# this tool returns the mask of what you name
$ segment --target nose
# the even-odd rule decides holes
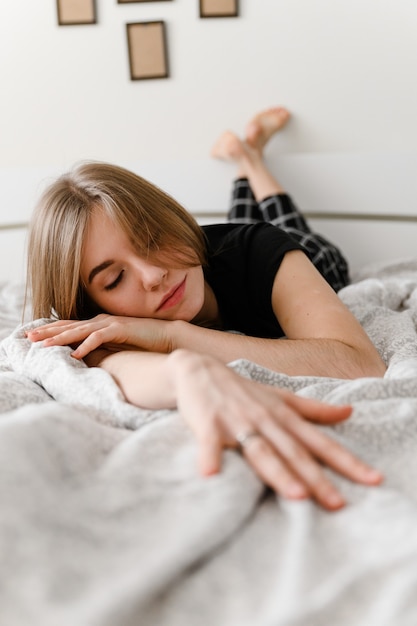
[[[162,267],[154,265],[146,261],[141,259],[139,263],[139,272],[140,280],[145,291],[154,291],[160,286],[164,279],[167,273],[166,269]]]

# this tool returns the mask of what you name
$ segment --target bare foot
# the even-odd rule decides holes
[[[211,156],[218,159],[237,161],[241,159],[245,155],[246,151],[244,143],[231,131],[225,131],[219,138],[211,149]]]
[[[253,148],[262,151],[264,147],[271,137],[277,132],[282,129],[290,118],[290,114],[288,110],[282,107],[274,107],[257,114],[247,125],[246,130],[246,142]]]
[[[237,167],[236,178],[247,178],[249,181],[256,199],[258,202],[264,198],[275,194],[284,193],[283,189],[269,171],[266,167],[262,157],[262,149],[257,146],[254,147],[243,141],[231,131],[225,131],[219,138],[211,150],[211,156],[215,158],[234,162]]]

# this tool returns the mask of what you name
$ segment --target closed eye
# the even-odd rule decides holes
[[[107,285],[103,288],[107,291],[109,291],[115,288],[119,285],[123,278],[124,270],[122,270],[114,281],[108,285]]]

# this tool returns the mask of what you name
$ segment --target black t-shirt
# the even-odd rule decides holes
[[[277,338],[284,335],[272,309],[272,290],[274,279],[286,252],[297,249],[305,251],[302,246],[283,230],[269,223],[243,224],[224,223],[202,227],[208,241],[208,265],[204,269],[205,279],[212,289],[216,297],[224,330],[236,330],[251,336]]]

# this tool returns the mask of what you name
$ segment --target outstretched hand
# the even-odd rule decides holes
[[[278,494],[291,499],[313,498],[327,510],[336,510],[345,504],[344,498],[323,470],[324,465],[350,480],[367,485],[375,485],[381,483],[382,475],[359,459],[312,423],[330,425],[347,419],[352,413],[352,406],[335,406],[297,396],[285,390],[246,379],[214,357],[182,349],[172,352],[164,328],[169,322],[101,315],[86,322],[58,321],[28,332],[29,339],[33,341],[43,340],[45,346],[62,345],[78,345],[74,355],[87,361],[91,365],[101,365],[114,376],[129,402],[148,408],[176,407],[195,435],[198,447],[198,465],[201,474],[207,476],[220,472],[223,449],[237,448],[262,481]],[[113,345],[137,348],[113,354],[107,348]],[[138,343],[141,349],[150,353],[138,352]],[[169,352],[168,356],[154,352]]]
[[[341,508],[345,503],[343,497],[323,471],[323,464],[355,482],[371,485],[379,484],[383,478],[381,474],[363,462],[310,422],[328,425],[343,421],[351,415],[352,406],[335,406],[309,399],[301,398],[288,391],[246,379],[214,359],[179,350],[170,357],[177,359],[176,367],[177,405],[179,411],[196,436],[199,448],[199,469],[204,476],[220,472],[222,450],[228,447],[240,449],[245,458],[265,484],[282,496],[293,499],[312,497],[325,508],[331,510]]]
[[[26,334],[31,341],[43,341],[45,347],[69,345],[75,348],[72,354],[73,358],[82,359],[97,348],[118,345],[120,350],[123,346],[154,352],[169,353],[172,349],[167,324],[172,324],[172,322],[147,318],[136,318],[101,314],[91,319],[79,321],[69,320],[61,320],[37,327]]]

